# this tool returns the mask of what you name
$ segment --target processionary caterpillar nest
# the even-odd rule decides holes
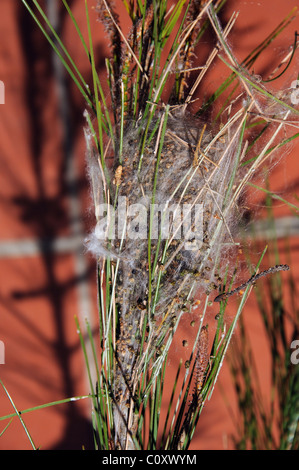
[[[101,264],[101,284],[107,281],[104,265],[109,262],[109,295],[112,299],[105,321],[109,322],[112,310],[117,312],[113,348],[115,363],[113,379],[114,420],[119,431],[115,437],[115,447],[125,448],[130,437],[123,438],[122,430],[130,428],[133,435],[137,425],[138,415],[133,417],[134,395],[146,356],[157,362],[168,337],[183,312],[190,311],[195,295],[208,296],[221,285],[223,274],[235,268],[235,235],[242,212],[239,202],[245,186],[275,147],[279,133],[291,114],[290,106],[277,101],[274,106],[264,105],[265,123],[274,114],[280,118],[271,121],[272,129],[264,145],[253,159],[249,160],[246,126],[260,117],[263,86],[246,71],[246,79],[240,78],[243,89],[222,114],[223,125],[211,124],[204,114],[192,114],[187,111],[184,96],[190,103],[191,98],[187,86],[188,71],[193,55],[197,34],[204,18],[208,18],[219,37],[210,59],[216,56],[221,48],[227,53],[237,71],[238,65],[224,42],[231,25],[222,31],[209,2],[192,1],[178,40],[181,47],[174,49],[161,73],[157,64],[154,36],[159,3],[148,1],[143,14],[131,14],[133,25],[127,40],[120,29],[118,18],[112,11],[111,3],[104,0],[99,3],[99,14],[111,41],[112,57],[108,63],[108,71],[112,102],[113,126],[109,126],[105,120],[102,128],[109,129],[106,149],[94,145],[94,129],[89,124],[86,134],[88,168],[94,200],[97,223],[86,244]],[[174,89],[167,104],[161,101],[162,88],[171,74],[176,74]],[[111,164],[107,164],[107,154],[113,158]],[[101,304],[105,305],[106,299],[101,298]]]

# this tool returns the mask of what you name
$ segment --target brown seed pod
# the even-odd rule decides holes
[[[115,172],[115,176],[114,181],[115,185],[118,186],[121,184],[122,180],[122,172],[123,168],[122,165],[119,165],[116,170]]]
[[[204,380],[205,374],[208,364],[209,360],[208,347],[208,327],[202,327],[199,338],[197,349],[195,368],[195,374],[196,382],[195,382],[197,397],[199,398]]]

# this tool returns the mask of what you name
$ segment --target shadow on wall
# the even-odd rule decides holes
[[[64,70],[55,58],[50,46],[24,6],[21,2],[16,9],[19,41],[12,41],[13,46],[19,45],[26,69],[25,81],[22,85],[31,158],[30,166],[34,177],[34,190],[29,194],[23,185],[18,183],[15,175],[10,175],[16,194],[11,202],[17,207],[20,219],[32,235],[32,240],[36,241],[36,254],[40,259],[46,280],[41,286],[38,279],[37,289],[11,290],[9,306],[4,298],[2,303],[16,319],[20,327],[38,335],[40,330],[34,327],[34,322],[23,316],[24,308],[17,308],[25,301],[35,301],[42,298],[48,303],[51,313],[51,327],[54,331],[53,338],[47,342],[62,381],[59,389],[64,397],[71,397],[77,394],[74,384],[71,360],[75,351],[81,347],[77,336],[76,344],[70,343],[69,334],[66,327],[65,308],[69,291],[95,279],[95,264],[87,260],[83,266],[62,282],[57,275],[57,266],[59,259],[64,253],[57,253],[56,242],[61,235],[65,236],[84,237],[85,226],[80,201],[86,191],[85,174],[77,177],[73,169],[76,146],[79,140],[78,135],[83,135],[83,106]],[[85,449],[94,448],[91,424],[76,404],[63,408],[65,426],[63,439],[55,445],[55,449],[80,449],[83,442]],[[59,27],[62,37],[68,26],[69,18],[64,7],[59,10]],[[99,71],[103,68],[104,60],[97,49],[97,67]],[[31,370],[31,374],[39,387],[38,371]],[[47,383],[47,387],[52,387],[57,390],[57,385]],[[87,83],[92,83],[88,69]],[[17,173],[22,176],[22,162]],[[73,257],[78,252],[78,245],[74,250]],[[40,336],[40,341],[46,343],[46,339]],[[1,355],[2,348],[0,352],[0,363],[5,354]],[[49,146],[55,150],[49,153]],[[70,7],[77,2],[69,2]],[[54,184],[53,181],[53,164],[54,168]]]

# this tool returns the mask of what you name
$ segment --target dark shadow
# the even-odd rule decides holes
[[[21,189],[17,198],[12,201],[19,209],[20,217],[31,230],[32,236],[39,241],[39,252],[47,277],[46,284],[34,291],[11,293],[14,301],[42,296],[47,299],[52,309],[53,321],[55,325],[55,340],[52,346],[52,353],[60,367],[63,384],[63,395],[70,398],[76,394],[70,370],[71,358],[73,351],[68,344],[67,331],[65,330],[64,309],[65,296],[69,290],[91,278],[91,272],[95,278],[94,264],[89,263],[86,272],[80,277],[75,276],[63,284],[57,279],[56,268],[58,254],[54,252],[54,240],[62,233],[66,233],[73,222],[70,217],[67,202],[68,198],[80,198],[87,185],[85,175],[70,180],[67,175],[70,163],[70,159],[74,158],[74,145],[78,133],[83,134],[83,116],[84,104],[82,99],[76,95],[72,81],[65,73],[62,77],[63,83],[57,84],[52,52],[50,46],[24,6],[20,4],[17,13],[22,57],[27,65],[27,75],[24,86],[28,119],[28,126],[30,130],[30,144],[35,180],[35,196],[31,197]],[[65,100],[62,104],[57,96],[57,114],[55,118],[60,120],[62,132],[61,147],[58,151],[62,154],[61,158],[56,159],[58,180],[56,193],[49,197],[45,188],[45,162],[42,156],[47,134],[45,111],[49,105],[49,94],[57,85],[63,86]],[[63,439],[55,445],[55,449],[90,449],[94,448],[91,422],[83,416],[75,402],[71,406],[64,407],[65,427]],[[60,9],[62,34],[67,20],[66,9]],[[97,68],[99,72],[105,62],[98,53]],[[86,79],[87,83],[92,83],[89,69]],[[73,2],[69,1],[70,9]]]

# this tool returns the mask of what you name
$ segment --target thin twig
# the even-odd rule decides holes
[[[254,283],[260,278],[269,274],[272,274],[281,271],[285,271],[290,269],[289,265],[284,264],[282,265],[277,265],[266,270],[258,274],[254,275],[247,281],[238,287],[229,292],[224,292],[215,297],[214,302],[220,302],[227,299],[229,297],[243,290],[248,286]]]

